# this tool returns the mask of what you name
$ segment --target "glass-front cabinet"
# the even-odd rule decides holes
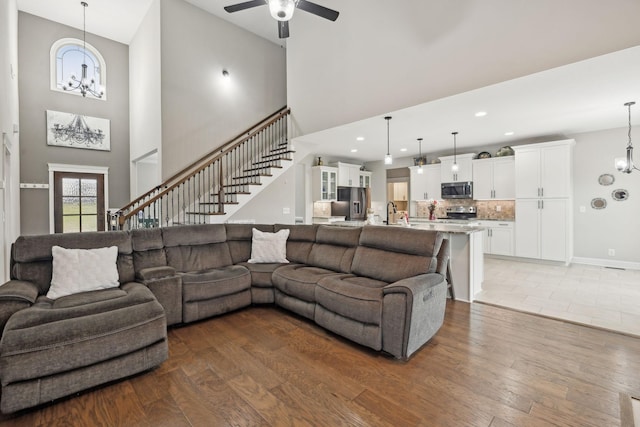
[[[325,166],[316,166],[312,168],[313,197],[313,201],[333,201],[337,200],[337,189],[338,169],[333,167]]]

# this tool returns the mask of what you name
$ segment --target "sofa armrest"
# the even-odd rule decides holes
[[[25,302],[32,304],[35,302],[38,296],[38,289],[36,285],[30,282],[18,280],[11,280],[0,286],[0,303],[3,301],[18,301]]]
[[[0,336],[1,336],[5,326],[10,317],[15,313],[23,309],[30,307],[36,300],[38,296],[38,289],[35,284],[26,281],[12,280],[0,286]]]
[[[446,305],[447,282],[440,273],[427,273],[401,280],[386,286],[383,290],[383,314],[382,318],[383,350],[393,355],[397,358],[408,359],[412,354],[433,337],[443,324]]]
[[[136,273],[136,277],[143,282],[159,279],[176,275],[176,271],[175,268],[168,266],[161,266],[157,267],[153,267],[147,268],[141,270]]]

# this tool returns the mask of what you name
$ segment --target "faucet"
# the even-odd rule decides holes
[[[387,225],[389,225],[390,224],[389,217],[390,210],[389,207],[391,204],[392,212],[395,213],[397,212],[396,207],[393,201],[389,201],[387,204]]]

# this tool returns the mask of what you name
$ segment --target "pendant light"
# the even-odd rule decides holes
[[[452,172],[458,172],[459,168],[459,164],[458,166],[457,161],[456,155],[457,157],[456,142],[456,137],[458,133],[459,132],[452,132],[452,133],[454,140],[454,161],[451,168]]]
[[[631,106],[635,105],[635,102],[628,102],[623,105],[628,107],[628,144],[626,150],[626,157],[620,157],[615,159],[615,165],[617,170],[623,173],[630,174],[633,169],[640,170],[634,165],[632,153],[633,153],[633,149],[631,137],[631,131],[632,127],[631,122]]]
[[[91,94],[97,98],[102,98],[104,91],[100,88],[95,89],[95,82],[94,78],[89,79],[87,76],[86,51],[86,9],[89,4],[83,1],[80,3],[83,7],[83,48],[84,56],[81,73],[81,78],[79,79],[73,74],[67,84],[62,88],[66,91],[72,91],[79,90],[83,97],[86,97],[87,93]]]
[[[387,154],[385,155],[384,162],[385,165],[391,165],[392,163],[392,156],[390,153],[390,149],[389,128],[389,123],[392,118],[391,116],[385,116],[384,118],[387,122]]]
[[[419,174],[423,174],[423,169],[422,167],[423,163],[421,151],[421,146],[423,138],[418,138],[417,140],[419,144],[419,161],[418,159],[419,166],[417,172]]]

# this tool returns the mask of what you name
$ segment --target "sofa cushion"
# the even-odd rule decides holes
[[[263,232],[253,227],[252,234],[252,240],[251,257],[247,263],[288,263],[286,249],[286,244],[290,231],[286,228],[275,233]]]
[[[308,266],[300,264],[293,265],[286,265],[278,268],[273,272],[272,280],[275,288],[286,294],[308,302],[315,302],[315,288],[317,283],[321,278],[334,275],[342,275],[334,271],[318,267]]]
[[[264,232],[274,232],[274,225],[232,224],[225,224],[227,238],[226,240],[229,248],[233,263],[234,264],[245,262],[251,257],[251,249],[253,233],[253,227]]]
[[[365,324],[381,325],[383,289],[388,283],[369,278],[356,276],[332,276],[321,279],[318,283],[315,293],[316,302],[328,310],[344,317],[352,319]]]
[[[274,271],[278,268],[287,264],[273,263],[262,263],[258,264],[252,263],[247,263],[246,262],[237,264],[246,267],[250,271],[251,275],[251,287],[268,288],[273,288],[272,276]]]
[[[131,230],[131,234],[133,250],[133,260],[136,273],[147,268],[166,266],[167,262],[162,235],[162,229],[158,228],[150,228],[148,229],[137,229]]]
[[[320,226],[317,231],[316,240],[309,254],[308,264],[343,273],[350,273],[353,257],[359,240],[361,229],[360,227],[352,228],[347,228],[331,226]]]
[[[8,321],[3,334],[0,355],[0,378],[3,386],[13,382],[43,377],[102,362],[149,346],[166,338],[166,326],[164,312],[150,290],[140,283],[130,282],[117,288],[83,293],[62,297],[54,301],[43,296],[39,297],[35,304],[14,314]]]
[[[12,253],[11,278],[25,281],[32,282],[39,288],[39,293],[43,295],[48,292],[52,275],[52,255],[51,248],[55,245],[71,249],[90,249],[101,247],[118,246],[117,268],[120,284],[135,280],[131,238],[128,232],[122,231],[111,231],[109,232],[94,232],[72,233],[29,236],[19,236],[12,246]]]
[[[205,300],[230,295],[250,289],[251,285],[251,277],[247,268],[239,265],[234,265],[205,271],[181,273],[183,289],[183,302],[187,303],[189,302]]]
[[[309,254],[316,237],[317,231],[319,227],[318,225],[304,225],[300,224],[296,225],[292,225],[276,224],[273,230],[277,232],[284,229],[291,230],[287,242],[287,258],[289,262],[305,264],[308,263]]]
[[[105,248],[85,249],[67,249],[57,246],[52,246],[53,266],[51,284],[46,298],[54,299],[78,293],[111,288],[119,286],[117,266],[117,258],[118,248],[114,246]]]
[[[405,229],[398,227],[391,228],[380,226],[364,226],[360,236],[360,244],[355,251],[351,273],[390,283],[406,278],[421,274],[435,272],[437,267],[437,257],[443,238],[442,233],[425,230]]]

